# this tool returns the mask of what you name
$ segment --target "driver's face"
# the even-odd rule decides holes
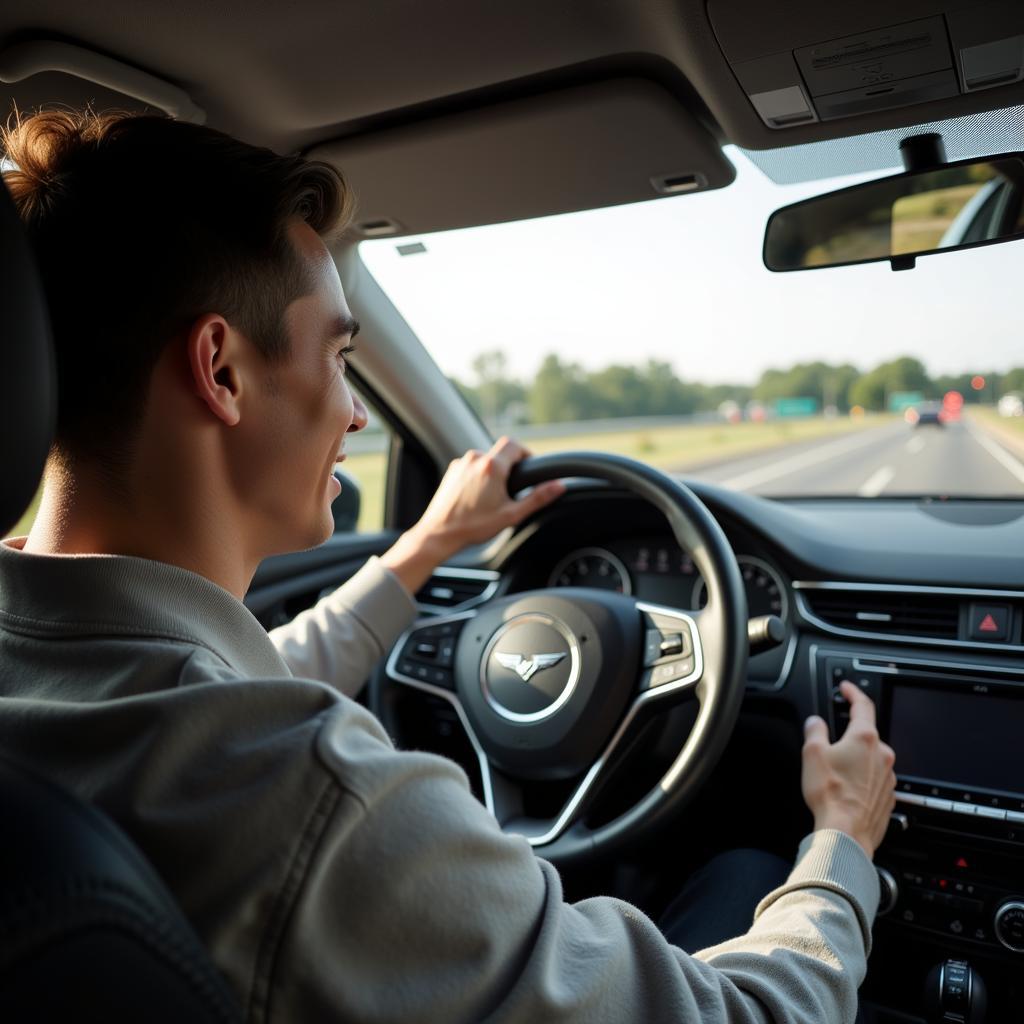
[[[358,328],[349,310],[334,262],[321,239],[305,222],[295,222],[288,231],[306,267],[313,291],[293,301],[284,312],[291,347],[289,357],[273,368],[256,397],[248,431],[249,470],[257,476],[246,484],[248,511],[255,512],[256,544],[263,555],[297,550],[319,545],[333,533],[331,503],[340,491],[332,472],[348,432],[361,430],[367,423],[366,407],[352,392],[346,379],[344,350]]]

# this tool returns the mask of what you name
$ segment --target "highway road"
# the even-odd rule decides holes
[[[733,489],[774,496],[821,495],[899,496],[916,495],[1024,496],[1024,463],[976,424],[964,421],[938,426],[911,427],[902,421],[841,436],[796,444],[692,471],[689,476],[719,483]]]

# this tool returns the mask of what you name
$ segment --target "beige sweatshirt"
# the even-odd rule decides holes
[[[0,742],[7,751],[102,807],[130,834],[160,872],[237,993],[252,1022],[326,1022],[671,1022],[853,1022],[878,895],[877,874],[859,846],[841,832],[816,832],[803,841],[790,880],[763,901],[749,933],[691,957],[667,943],[650,919],[629,904],[607,897],[564,903],[558,873],[520,838],[506,835],[471,794],[463,771],[443,757],[395,750],[376,718],[349,698],[416,613],[398,580],[375,560],[315,608],[268,636],[244,605],[212,582],[180,568],[136,558],[108,556],[47,557],[22,553],[17,541],[0,543]]]

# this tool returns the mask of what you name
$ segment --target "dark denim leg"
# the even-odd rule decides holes
[[[659,926],[668,940],[688,952],[692,953],[743,934],[751,927],[756,906],[764,896],[784,882],[792,868],[792,864],[773,854],[754,849],[736,849],[715,857],[693,875],[660,919]]]

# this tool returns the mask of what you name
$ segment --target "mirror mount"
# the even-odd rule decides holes
[[[943,139],[940,133],[931,132],[908,137],[902,140],[899,145],[900,154],[905,171],[909,173],[935,169],[945,164],[947,160]],[[916,256],[901,255],[892,257],[890,261],[891,270],[895,272],[916,269]]]
[[[900,141],[899,148],[905,171],[910,172],[933,170],[947,163],[947,158],[941,134],[932,132],[908,137]]]

